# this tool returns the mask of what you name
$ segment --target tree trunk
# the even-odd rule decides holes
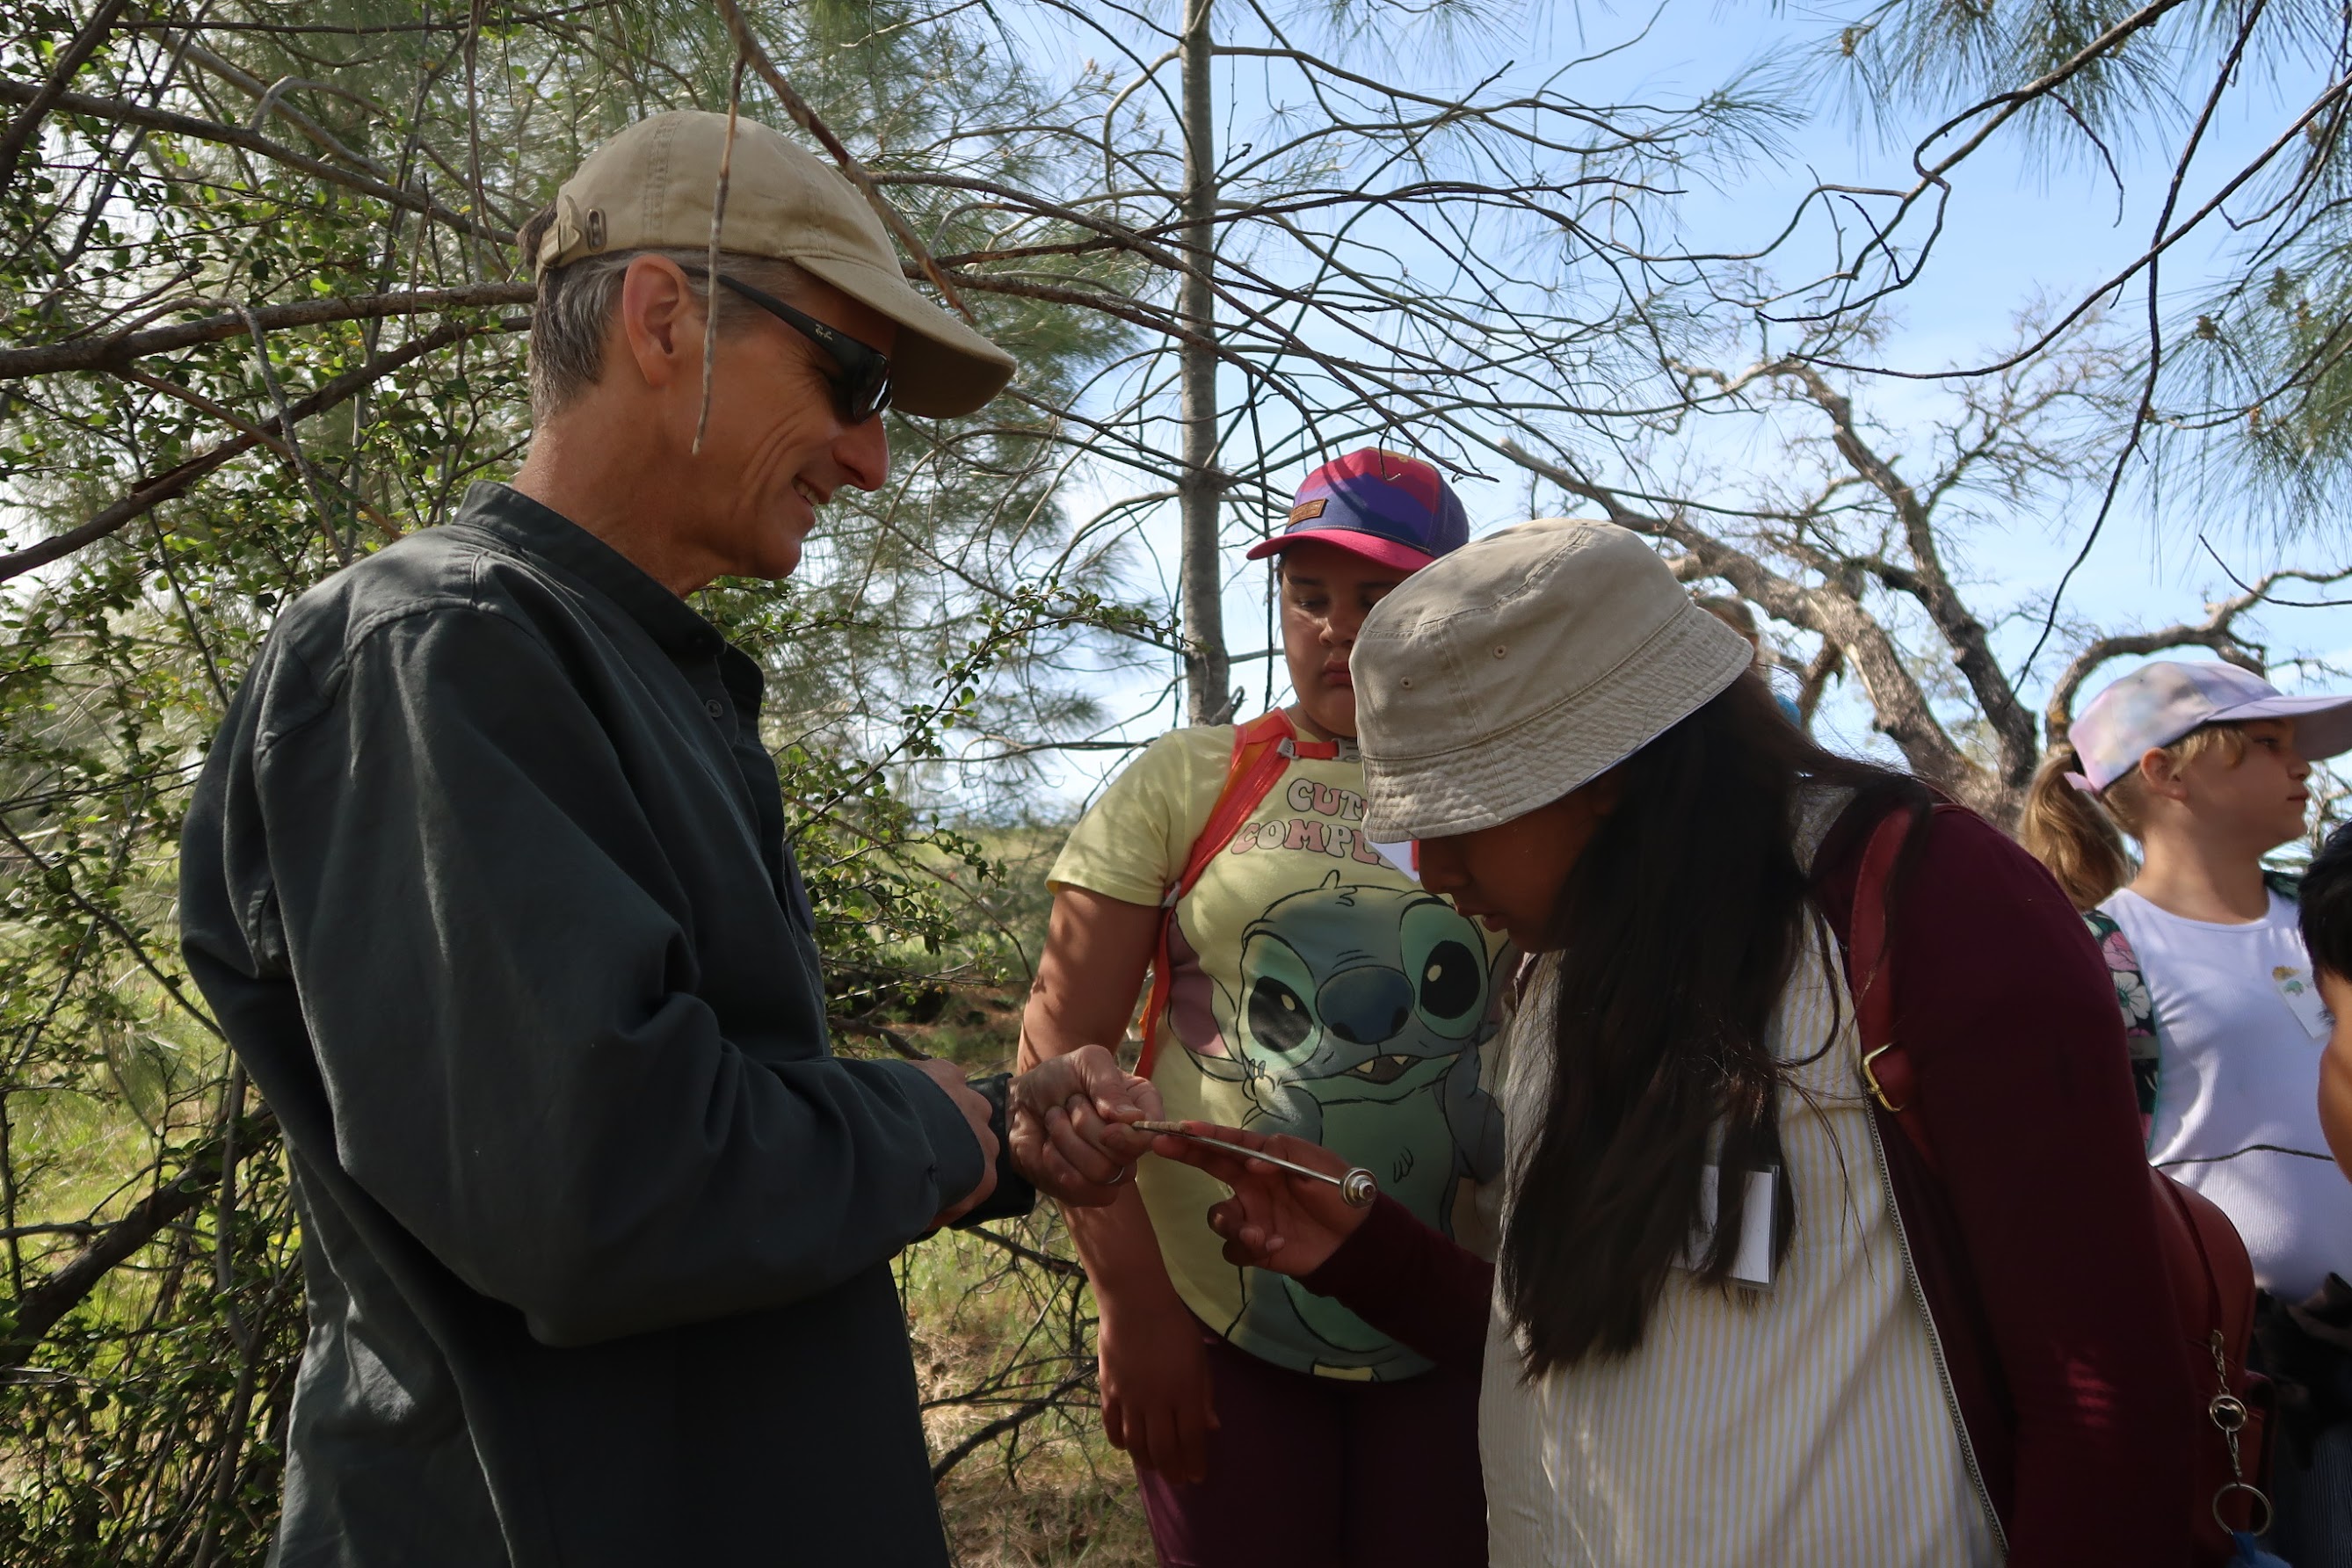
[[[1229,721],[1235,705],[1223,627],[1220,542],[1223,478],[1216,467],[1218,413],[1213,276],[1217,194],[1212,77],[1211,0],[1189,0],[1181,47],[1185,153],[1184,228],[1187,269],[1181,281],[1180,313],[1193,336],[1180,348],[1183,468],[1179,486],[1182,630],[1186,642],[1187,721],[1197,725]]]

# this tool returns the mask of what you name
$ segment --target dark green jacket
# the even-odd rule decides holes
[[[761,674],[687,605],[590,534],[502,486],[477,485],[451,525],[417,533],[327,581],[287,610],[229,710],[186,822],[181,895],[184,950],[194,973],[286,1134],[300,1209],[311,1329],[292,1412],[280,1563],[306,1565],[940,1564],[945,1561],[902,1312],[887,1261],[982,1174],[979,1147],[952,1100],[908,1064],[832,1056],[808,900],[788,850],[776,772],[757,737]]]

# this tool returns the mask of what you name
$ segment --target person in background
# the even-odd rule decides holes
[[[2065,887],[2101,941],[2129,1029],[2148,1159],[2221,1207],[2244,1238],[2261,1290],[2256,1344],[2281,1389],[2287,1442],[2273,1475],[2277,1520],[2264,1544],[2300,1568],[2352,1568],[2352,1407],[2334,1392],[2344,1380],[2343,1355],[2312,1341],[2299,1319],[2314,1313],[2352,1324],[2352,1187],[2334,1166],[2318,1114],[2322,1049],[2331,1026],[2300,931],[2293,882],[2264,872],[2263,857],[2305,834],[2311,762],[2352,749],[2352,698],[2284,696],[2258,677],[2223,662],[2154,661],[2099,691],[2045,760],[2029,795],[2021,837]],[[2126,853],[2126,835],[2142,851],[2136,868]]]
[[[1722,595],[1706,595],[1696,598],[1697,605],[1739,634],[1754,651],[1759,671],[1769,670],[1770,665],[1764,658],[1759,629],[1754,613],[1743,600]],[[1770,688],[1774,704],[1790,722],[1803,727],[1802,713],[1797,703],[1776,688]]]
[[[2340,1168],[2352,1176],[2352,823],[2336,827],[2305,872],[2299,886],[2299,926],[2319,988],[2330,1016],[2330,1034],[2320,1064],[2319,1117],[2326,1140]]]
[[[2189,1561],[2193,1390],[2179,1341],[2113,1004],[2093,945],[2051,878],[1998,830],[1901,774],[1824,752],[1775,715],[1745,643],[1691,602],[1645,541],[1610,524],[1549,520],[1480,541],[1405,583],[1369,617],[1355,651],[1371,833],[1416,843],[1423,884],[1539,956],[1508,1029],[1507,1197],[1499,1274],[1386,1198],[1352,1210],[1323,1186],[1166,1135],[1154,1152],[1208,1169],[1234,1191],[1211,1214],[1232,1262],[1288,1273],[1442,1362],[1483,1360],[1482,1443],[1493,1562],[1504,1568],[2181,1564]],[[1869,885],[1891,912],[1892,1031],[1914,1069],[1902,1129],[1873,1109],[1841,945],[1862,921],[1864,852],[1887,828],[1905,847]],[[1333,1171],[1339,1161],[1302,1142],[1235,1128],[1221,1134]]]
[[[1285,531],[1250,552],[1275,558],[1292,705],[1253,723],[1180,729],[1150,743],[1077,825],[1052,871],[1052,921],[1024,1024],[1024,1063],[1123,1035],[1148,966],[1157,973],[1139,1063],[1174,1113],[1286,1131],[1375,1168],[1420,1220],[1465,1238],[1475,1232],[1475,1188],[1499,1170],[1501,1130],[1483,1077],[1499,985],[1493,939],[1381,856],[1367,835],[1349,654],[1367,612],[1468,536],[1465,510],[1434,467],[1391,451],[1364,448],[1321,466],[1300,486]],[[1273,1275],[1227,1266],[1203,1218],[1216,1185],[1184,1167],[1147,1161],[1134,1191],[1108,1208],[1069,1215],[1097,1303],[1104,1420],[1109,1439],[1131,1454],[1160,1560],[1171,1568],[1453,1568],[1482,1563],[1484,1507],[1475,1459],[1475,1368],[1441,1368],[1336,1305]]]

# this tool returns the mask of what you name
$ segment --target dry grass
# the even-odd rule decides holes
[[[940,1485],[940,1500],[957,1568],[1150,1568],[1155,1561],[1129,1463],[1103,1437],[1092,1375],[1094,1311],[1066,1231],[1049,1208],[1025,1222],[992,1227],[1002,1236],[945,1232],[903,1254],[899,1270],[931,1452],[945,1457],[992,1423],[1014,1423],[961,1458]],[[1023,993],[1009,988],[961,991],[936,1019],[903,1031],[920,1047],[980,1073],[1010,1065]]]
[[[1034,1259],[1069,1258],[1066,1234],[1050,1214],[1004,1230],[1005,1238],[1034,1257],[1024,1257],[982,1236],[946,1233],[909,1251],[900,1271],[933,1455],[948,1456],[995,1425],[953,1468],[940,1487],[940,1503],[959,1568],[1038,1568],[1083,1563],[1107,1568],[1147,1568],[1154,1562],[1129,1463],[1102,1436],[1092,1382],[1092,1306],[1079,1277]]]
[[[1097,1429],[1052,1439],[1022,1459],[1017,1474],[1008,1474],[1003,1462],[982,1463],[977,1456],[948,1479],[940,1489],[941,1507],[958,1568],[1045,1568],[1084,1563],[1095,1568],[1151,1568],[1154,1559],[1133,1477],[1124,1457],[1110,1450]]]
[[[949,1455],[993,1424],[1001,1427],[963,1456],[938,1489],[958,1568],[1042,1568],[1078,1563],[1106,1568],[1150,1568],[1152,1551],[1127,1458],[1105,1441],[1094,1394],[1094,1307],[1075,1273],[1034,1259],[1069,1257],[1068,1235],[1050,1213],[1001,1230],[1026,1257],[978,1234],[944,1233],[908,1252],[900,1271],[932,1454]]]

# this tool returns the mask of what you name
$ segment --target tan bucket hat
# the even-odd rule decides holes
[[[1565,795],[1634,752],[1728,687],[1756,657],[1745,638],[1699,606],[1641,536],[1610,523],[1544,518],[1473,542],[1409,576],[1369,613],[1350,657],[1367,786],[1366,838],[1391,842],[1465,833],[1517,817]]]
[[[969,413],[985,405],[1010,381],[1013,358],[912,289],[878,217],[845,176],[766,124],[738,118],[721,238],[723,251],[789,260],[898,323],[902,330],[893,354],[893,405],[907,413],[940,417]],[[629,127],[594,151],[557,194],[555,216],[531,261],[534,276],[600,251],[707,247],[716,182],[728,132],[725,114],[683,110],[657,114]]]

